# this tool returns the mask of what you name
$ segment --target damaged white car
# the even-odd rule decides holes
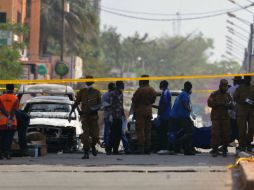
[[[77,110],[72,114],[70,123],[68,120],[69,115],[73,102],[68,97],[60,96],[38,96],[26,101],[22,109],[30,116],[30,124],[27,132],[38,131],[42,133],[46,136],[47,140],[48,152],[56,152],[60,151],[67,152],[74,152],[82,149],[82,145],[81,143],[80,136],[82,133],[82,125],[80,121],[79,115]]]

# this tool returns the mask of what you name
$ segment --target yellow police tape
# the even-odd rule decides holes
[[[0,80],[0,84],[33,84],[38,83],[36,84],[47,83],[70,83],[77,82],[75,83],[84,82],[107,82],[120,81],[118,80],[125,81],[129,81],[148,80],[172,80],[191,79],[202,79],[221,78],[225,78],[239,76],[254,76],[254,73],[246,73],[244,74],[230,74],[210,75],[198,75],[178,76],[161,76],[155,77],[157,76],[151,77],[138,77],[132,78],[128,77],[120,78],[93,78],[85,79],[87,78],[77,79],[61,79],[41,80]]]
[[[216,91],[214,90],[194,90],[191,92],[202,93],[210,93]],[[125,93],[132,93],[136,91],[137,90],[130,89],[124,90]],[[109,91],[107,90],[103,89],[105,90],[100,90],[100,92],[105,92]]]
[[[193,92],[200,93],[208,93],[216,91],[214,90],[193,90]],[[122,92],[127,93],[132,93],[136,91],[132,89],[131,89],[127,89]],[[108,91],[108,90],[103,89],[101,90],[99,91],[103,93],[104,93]],[[0,88],[0,91],[2,91],[6,90],[6,88]],[[75,92],[78,92],[80,90],[75,90]],[[19,89],[15,88],[15,91]]]

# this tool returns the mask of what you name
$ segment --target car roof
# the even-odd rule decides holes
[[[35,97],[27,101],[26,103],[48,103],[46,102],[51,103],[60,103],[69,104],[73,104],[73,101],[70,101],[68,97],[60,96],[37,96],[39,97]]]
[[[52,84],[37,84],[33,85],[21,85],[17,92],[19,94],[26,94],[39,93],[56,94],[74,94],[74,91],[72,87],[66,85]]]
[[[170,90],[172,96],[177,96],[183,91],[180,90]]]

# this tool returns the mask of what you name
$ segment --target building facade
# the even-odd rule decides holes
[[[5,20],[5,22],[16,23],[20,23],[24,24],[25,23],[26,13],[26,0],[1,0],[0,3],[0,8],[1,18],[2,24]]]

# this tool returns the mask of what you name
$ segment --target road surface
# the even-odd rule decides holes
[[[95,189],[114,190],[125,190],[129,189],[136,190],[165,190],[204,190],[223,190],[240,189],[235,186],[235,179],[239,177],[238,172],[231,172],[231,170],[227,169],[227,165],[234,163],[236,157],[231,153],[225,158],[220,156],[214,159],[206,152],[195,156],[185,156],[181,154],[177,155],[159,155],[155,154],[147,155],[112,155],[108,156],[104,154],[100,154],[96,157],[92,157],[88,160],[81,160],[81,154],[49,154],[43,157],[34,158],[30,157],[20,158],[14,158],[11,160],[0,160],[0,189],[9,190],[37,190],[45,189],[50,190],[67,190],[71,189],[76,190],[86,189],[91,190]]]

